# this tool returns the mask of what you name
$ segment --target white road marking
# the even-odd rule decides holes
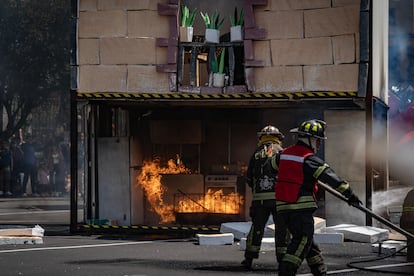
[[[29,210],[31,211],[18,212],[0,213],[0,216],[17,215],[28,214],[32,214],[37,213],[35,214],[42,213],[67,213],[71,211],[69,210]]]
[[[142,244],[153,243],[153,241],[140,241],[138,242],[132,242],[116,243],[102,244],[86,245],[70,246],[50,247],[36,248],[16,249],[4,250],[0,250],[0,254],[3,253],[27,252],[34,251],[58,250],[73,249],[91,248],[98,247],[120,246],[127,245],[133,245]]]

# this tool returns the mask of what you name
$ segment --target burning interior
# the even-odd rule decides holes
[[[237,176],[233,175],[211,176],[206,176],[204,187],[204,193],[187,193],[182,190],[185,186],[173,188],[170,184],[170,189],[162,182],[171,183],[169,180],[177,178],[173,175],[177,175],[180,180],[185,181],[185,175],[192,173],[180,160],[178,154],[176,160],[170,159],[165,166],[162,166],[159,159],[144,162],[137,179],[138,188],[143,188],[148,207],[147,211],[154,212],[160,217],[159,224],[166,224],[176,223],[183,224],[214,224],[216,217],[224,217],[228,220],[236,219],[242,219],[239,215],[240,211],[243,207],[243,196],[237,193]],[[171,197],[167,194],[173,195],[173,201],[171,201]]]
[[[78,223],[103,220],[112,225],[160,225],[173,226],[178,225],[217,226],[224,222],[233,221],[248,221],[251,198],[251,190],[246,186],[245,175],[250,157],[257,144],[256,134],[264,125],[274,124],[286,135],[290,128],[303,118],[312,117],[323,118],[325,110],[333,103],[329,102],[318,106],[302,104],[300,111],[294,105],[275,108],[270,105],[237,105],[231,106],[222,104],[186,105],[182,102],[178,106],[160,104],[101,101],[91,101],[87,104],[78,104],[78,132],[86,139],[77,145],[80,151],[85,151],[84,160],[78,162],[77,182],[83,213],[77,216]],[[287,134],[283,144],[288,145],[293,143],[294,137]],[[324,193],[318,195],[323,203]],[[341,101],[345,106],[351,102]],[[320,153],[324,154],[324,146]]]

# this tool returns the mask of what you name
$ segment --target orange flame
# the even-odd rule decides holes
[[[168,167],[161,167],[159,159],[157,159],[152,162],[148,161],[144,161],[141,169],[141,173],[138,175],[137,180],[140,185],[143,189],[147,198],[147,199],[151,206],[151,209],[161,216],[161,223],[175,222],[175,217],[173,207],[174,206],[164,203],[163,194],[167,191],[166,187],[162,185],[161,180],[162,177],[161,174],[172,174],[187,173],[191,172],[181,164],[183,163],[176,164],[171,158],[168,162]]]
[[[230,214],[239,214],[240,206],[243,202],[243,198],[237,193],[224,194],[223,189],[216,190],[208,189],[206,194],[201,198],[197,200],[185,199],[179,201],[175,211],[180,212],[186,213],[197,212],[222,213]]]
[[[206,194],[201,196],[196,200],[187,196],[187,198],[181,199],[177,203],[175,210],[173,205],[164,202],[163,195],[167,192],[167,188],[161,184],[162,174],[187,174],[192,172],[184,166],[178,156],[176,162],[172,159],[168,160],[168,163],[166,167],[161,167],[159,158],[153,161],[144,161],[140,173],[137,177],[137,182],[142,188],[151,207],[151,210],[157,213],[161,219],[161,223],[168,223],[175,222],[175,216],[174,211],[179,212],[201,212],[218,213],[235,214],[239,213],[240,206],[243,202],[243,198],[236,193],[224,194],[222,190],[214,190],[209,189]]]

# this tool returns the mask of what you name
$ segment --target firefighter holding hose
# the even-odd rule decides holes
[[[253,260],[258,258],[265,227],[265,226],[271,214],[275,223],[276,221],[276,202],[274,192],[277,174],[278,173],[277,158],[279,153],[282,149],[282,142],[284,135],[275,126],[269,125],[258,132],[258,145],[250,160],[246,174],[247,182],[252,191],[252,200],[250,208],[250,215],[252,220],[252,224],[247,238],[244,256],[245,258],[241,264],[250,270]]]
[[[297,134],[297,143],[283,150],[280,155],[278,179],[276,186],[276,199],[277,211],[276,246],[280,255],[283,251],[283,257],[279,263],[279,276],[295,275],[297,271],[305,258],[313,275],[326,275],[326,267],[320,249],[313,241],[314,227],[313,213],[317,209],[316,196],[318,180],[327,184],[345,197],[350,205],[358,206],[362,203],[352,191],[348,182],[340,177],[321,159],[314,154],[319,150],[322,141],[326,139],[325,132],[326,122],[314,119],[302,122],[298,128],[294,128],[290,132]],[[283,233],[279,233],[286,227],[291,235],[291,240],[287,244]]]

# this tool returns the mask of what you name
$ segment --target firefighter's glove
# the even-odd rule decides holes
[[[361,205],[362,205],[362,203],[360,199],[354,194],[352,194],[349,196],[347,201],[350,206],[354,206],[355,207]]]

